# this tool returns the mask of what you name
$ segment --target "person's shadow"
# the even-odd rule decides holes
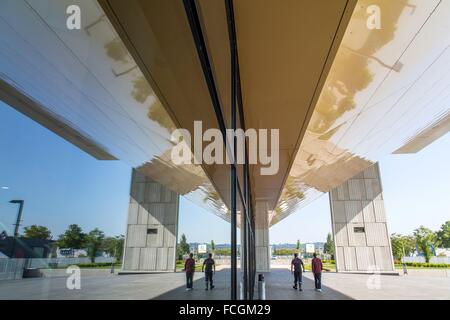
[[[302,292],[292,289],[294,278],[290,271],[285,269],[273,269],[268,273],[264,273],[265,278],[266,300],[348,300],[352,298],[328,287],[322,283],[322,292],[315,291],[314,281],[310,279],[303,274]],[[206,291],[204,274],[200,272],[196,272],[193,284],[193,290],[187,292],[185,286],[181,286],[155,297],[156,300],[230,300],[230,269],[223,269],[216,272],[213,278],[215,289]],[[256,276],[254,298],[258,300],[258,282]],[[202,278],[198,278],[200,273]],[[238,294],[239,292],[239,282],[238,285]],[[305,273],[311,275],[311,272]],[[238,273],[238,280],[240,278]]]

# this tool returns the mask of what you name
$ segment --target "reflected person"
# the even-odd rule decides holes
[[[205,282],[206,286],[205,290],[208,290],[208,282],[209,284],[209,288],[212,290],[214,288],[213,281],[213,274],[215,274],[215,262],[213,258],[212,260],[212,255],[213,254],[209,253],[208,258],[204,260],[202,268],[202,273],[204,270],[205,274]]]

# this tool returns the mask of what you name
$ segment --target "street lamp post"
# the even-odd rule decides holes
[[[19,235],[19,229],[22,216],[22,213],[24,204],[24,200],[11,200],[10,203],[15,204],[19,204],[19,207],[17,216],[15,226],[13,241],[11,256],[11,258],[14,258],[15,254],[16,240]]]
[[[116,256],[116,249],[118,248],[114,248],[113,260],[112,258],[112,260],[110,273],[113,274],[114,274],[114,265],[115,261],[114,260]]]

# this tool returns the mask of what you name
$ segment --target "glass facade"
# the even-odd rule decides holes
[[[231,300],[238,300],[238,287],[240,282],[243,286],[242,290],[244,299],[253,298],[255,274],[254,261],[254,226],[252,214],[250,178],[248,160],[243,164],[237,164],[236,158],[237,148],[242,147],[247,157],[247,143],[243,146],[237,144],[236,135],[231,142],[225,130],[231,129],[235,132],[237,128],[245,129],[245,125],[240,84],[239,67],[234,19],[233,5],[232,1],[225,1],[226,8],[229,38],[230,60],[230,107],[221,105],[215,79],[209,59],[208,50],[204,37],[195,2],[186,0],[184,4],[203,70],[217,119],[219,127],[225,140],[225,149],[231,156],[230,175],[231,247]],[[239,221],[241,229],[241,249],[240,253],[241,263],[241,273],[242,279],[238,279],[237,260],[238,255],[237,246],[237,229]],[[229,115],[229,120],[225,120],[224,114]]]

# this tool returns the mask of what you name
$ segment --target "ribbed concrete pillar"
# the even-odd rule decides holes
[[[337,272],[366,272],[371,271],[394,272],[393,260],[389,234],[387,226],[378,162],[347,181],[338,187],[331,190],[330,195],[330,200],[332,223],[336,252],[335,253]]]
[[[176,249],[178,218],[179,195],[133,169],[130,194],[130,199],[124,255],[123,266],[123,271],[175,271]]]
[[[269,238],[268,211],[266,202],[258,202],[257,200],[255,207],[255,240],[256,262],[256,272],[270,272],[270,262],[271,258]]]

